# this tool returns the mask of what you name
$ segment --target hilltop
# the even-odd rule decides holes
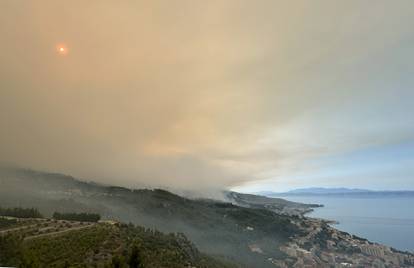
[[[259,195],[236,193],[238,192],[227,192],[226,196],[228,200],[240,206],[253,208],[264,209],[270,210],[279,214],[302,216],[307,213],[312,211],[315,207],[320,207],[323,205],[317,204],[306,204],[295,202],[290,201],[280,198],[268,197]]]

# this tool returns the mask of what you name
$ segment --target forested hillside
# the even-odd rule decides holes
[[[270,258],[279,258],[285,255],[278,249],[293,236],[300,235],[302,231],[292,221],[292,217],[281,215],[265,209],[250,208],[237,206],[230,203],[210,200],[197,200],[185,198],[164,190],[150,190],[146,189],[132,190],[126,188],[100,185],[80,181],[68,176],[18,169],[2,170],[0,178],[0,203],[4,206],[24,206],[29,207],[36,206],[43,215],[50,217],[56,211],[64,213],[80,212],[87,213],[99,213],[103,219],[113,219],[159,230],[163,232],[183,233],[203,252],[217,256],[225,256],[236,259],[247,266],[264,267],[272,267],[268,260]],[[252,251],[252,247],[259,247],[262,254]]]
[[[20,169],[0,169],[0,212],[6,216],[19,216],[19,219],[4,217],[0,220],[1,235],[0,252],[1,264],[23,267],[66,267],[70,264],[76,267],[94,266],[103,267],[215,267],[255,267],[259,268],[276,267],[335,267],[344,263],[358,267],[369,267],[374,260],[382,267],[414,267],[414,255],[406,252],[400,252],[382,245],[371,242],[332,228],[326,221],[304,217],[299,213],[312,207],[293,204],[282,200],[230,193],[234,203],[215,200],[185,198],[164,190],[156,189],[130,189],[84,182],[65,175],[44,173]],[[118,223],[131,222],[142,227]],[[45,218],[32,219],[36,216]],[[25,207],[30,209],[14,208]]]
[[[228,262],[215,259],[199,252],[197,248],[182,234],[164,234],[158,231],[127,224],[107,222],[97,224],[93,223],[85,224],[81,222],[67,221],[60,221],[48,219],[32,219],[24,221],[17,219],[10,219],[0,218],[2,224],[0,228],[0,266],[37,267],[138,267],[166,268],[171,267],[213,267],[236,267]]]

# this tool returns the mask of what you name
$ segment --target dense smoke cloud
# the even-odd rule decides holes
[[[0,3],[0,161],[26,167],[71,174],[82,178],[129,186],[149,185],[187,189],[221,189],[256,181],[291,177],[320,169],[310,159],[359,149],[363,147],[397,143],[413,138],[413,119],[407,116],[412,109],[411,104],[413,78],[404,70],[414,66],[407,55],[411,55],[414,9],[411,1],[366,3],[359,2],[301,1],[290,3],[280,1],[208,1],[204,2],[182,1],[38,1],[17,1],[7,0]],[[60,44],[67,46],[68,54],[60,55],[55,49]]]

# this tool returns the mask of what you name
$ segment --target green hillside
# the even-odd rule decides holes
[[[197,247],[202,252],[216,256],[224,256],[237,261],[249,267],[274,267],[267,259],[279,259],[285,255],[278,249],[294,236],[301,235],[301,230],[294,222],[295,217],[278,214],[265,209],[242,207],[216,200],[201,200],[185,198],[164,190],[156,189],[152,190],[146,189],[131,190],[126,188],[100,185],[80,181],[68,176],[18,169],[9,169],[0,174],[0,183],[4,186],[0,191],[0,204],[11,207],[16,206],[37,207],[43,215],[51,217],[54,211],[71,212],[99,213],[103,219],[114,219],[124,222],[131,222],[138,225],[168,233],[184,233]],[[261,253],[253,252],[251,247],[257,247],[261,248]]]
[[[1,218],[1,222],[11,222],[0,229],[0,265],[24,267],[151,267],[155,268],[168,267],[235,267],[227,263],[215,259],[199,252],[195,246],[182,234],[167,234],[137,226],[117,223],[90,223],[61,221],[46,219],[33,219],[22,222],[21,220]]]

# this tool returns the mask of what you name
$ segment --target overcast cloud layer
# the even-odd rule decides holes
[[[66,173],[86,179],[127,186],[149,185],[187,189],[218,189],[235,187],[241,190],[276,190],[305,185],[335,185],[389,188],[413,188],[414,86],[414,3],[410,1],[244,1],[27,1],[2,0],[0,4],[0,161],[30,168]],[[56,52],[57,44],[64,44],[69,51],[65,56]],[[390,167],[378,175],[385,162]],[[398,162],[392,157],[383,156],[399,154]]]

